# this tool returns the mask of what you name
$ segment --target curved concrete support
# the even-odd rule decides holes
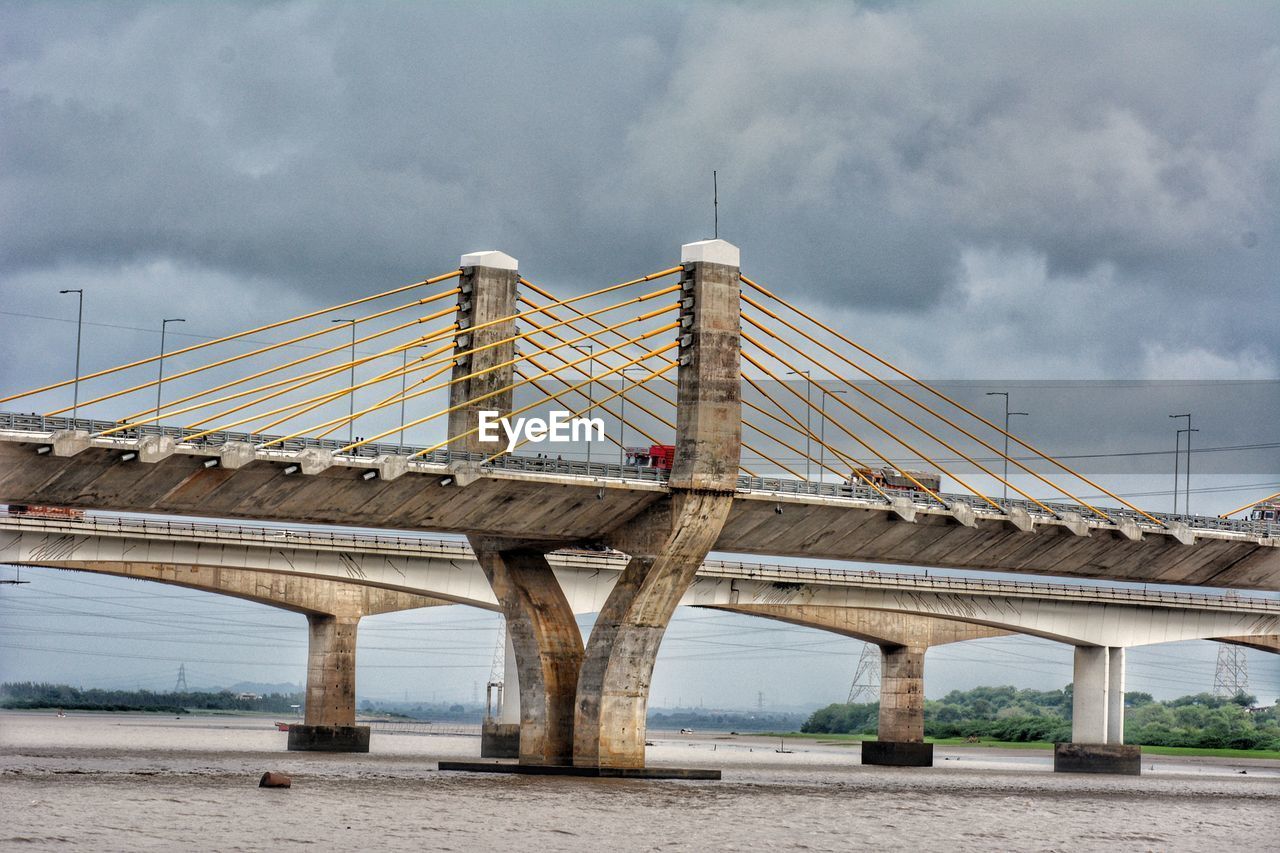
[[[60,560],[56,561],[23,561],[26,565],[135,578],[234,597],[304,614],[357,614],[361,616],[443,605],[451,602],[430,596],[362,584],[301,575],[282,574],[263,570],[153,562]]]
[[[1214,638],[1214,641],[1240,646],[1270,653],[1280,654],[1280,635],[1268,635],[1270,636],[1238,637],[1222,637]]]
[[[681,303],[675,451],[670,480],[670,505],[626,524],[616,537],[631,557],[600,612],[587,646],[578,686],[574,752],[574,766],[635,769],[644,767],[647,704],[653,667],[666,627],[711,547],[719,537],[733,505],[741,447],[740,324],[740,286],[737,248],[719,239],[682,246]]]
[[[1010,635],[1012,632],[977,624],[940,618],[887,611],[818,605],[795,605],[740,604],[710,606],[705,608],[758,616],[797,625],[829,631],[882,646],[913,646],[927,648],[954,642]]]
[[[583,653],[582,638],[574,614],[544,554],[506,542],[476,538],[471,543],[506,617],[507,630],[518,668],[520,723],[520,762],[528,764],[565,765],[573,763],[574,705]]]
[[[673,531],[655,555],[632,556],[597,618],[588,644],[579,681],[574,729],[574,765],[626,768],[643,768],[648,694],[656,656],[670,618],[723,524],[731,505],[731,497],[701,493],[688,493],[675,496]]]
[[[352,583],[298,575],[284,575],[254,570],[152,563],[62,563],[50,567],[135,578],[241,598],[307,615],[309,634],[304,723],[289,728],[288,749],[294,751],[368,752],[369,727],[355,725],[356,667],[356,638],[358,623],[362,616],[449,603],[421,595]]]

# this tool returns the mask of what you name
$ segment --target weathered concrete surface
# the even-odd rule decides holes
[[[221,594],[304,614],[339,614],[355,617],[442,605],[451,602],[426,595],[337,580],[267,571],[205,565],[133,561],[106,561],[45,559],[22,561],[27,565],[82,571],[134,578]]]
[[[926,648],[918,646],[882,646],[881,689],[879,709],[878,737],[880,741],[903,743],[924,743],[924,702],[923,673]]]
[[[1099,773],[1129,775],[1141,775],[1141,754],[1140,747],[1120,744],[1086,744],[1073,742],[1055,744],[1054,755],[1054,772]]]
[[[520,723],[502,723],[491,719],[487,719],[482,722],[481,735],[481,758],[501,758],[514,759],[519,758],[520,750]]]
[[[741,448],[739,273],[736,248],[722,241],[705,241],[682,248],[682,324],[678,373],[675,456],[669,484],[671,492],[670,504],[631,521],[621,539],[631,557],[601,610],[588,641],[579,678],[574,725],[574,765],[584,767],[639,769],[644,767],[647,706],[653,666],[669,621],[716,539],[732,506]],[[697,259],[706,257],[731,260],[733,265]]]
[[[304,724],[312,726],[353,726],[355,722],[355,683],[356,639],[359,617],[350,615],[308,614],[309,640]]]
[[[865,765],[907,767],[933,767],[933,744],[920,742],[895,742],[882,740],[866,741],[861,744],[861,763]]]
[[[763,617],[802,626],[826,630],[882,646],[909,646],[924,648],[955,642],[1008,635],[1012,632],[989,627],[946,619],[880,610],[858,609],[833,606],[794,604],[766,604],[744,603],[735,605],[722,605],[708,608]]]
[[[479,411],[492,410],[504,416],[512,410],[512,390],[505,390],[511,383],[511,367],[490,370],[510,361],[515,355],[515,321],[511,319],[516,313],[516,290],[519,276],[514,259],[500,252],[482,252],[462,257],[463,270],[459,285],[456,345],[457,358],[451,375],[456,382],[450,386],[450,406],[448,436],[457,437],[449,446],[451,450],[493,454],[503,449],[504,443],[483,443],[476,432]],[[481,347],[489,347],[477,352],[467,352]],[[490,371],[482,375],[470,376],[482,371]],[[482,396],[487,399],[471,402]]]
[[[583,653],[582,637],[573,612],[544,554],[539,549],[505,541],[473,537],[470,542],[506,617],[507,632],[517,661],[521,720],[519,744],[521,763],[541,765],[571,764],[573,760],[574,705]]]
[[[351,725],[347,726],[295,724],[290,726],[288,733],[287,746],[288,751],[340,752],[369,753],[370,735],[370,727]]]
[[[1222,637],[1214,638],[1216,641],[1273,653],[1280,654],[1280,635],[1272,635],[1268,636],[1244,637]]]

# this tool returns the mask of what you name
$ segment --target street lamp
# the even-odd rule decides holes
[[[351,325],[351,332],[352,338],[350,352],[350,373],[349,410],[348,427],[349,425],[348,444],[354,443],[354,421],[355,367],[356,327],[357,319],[332,319],[330,323],[346,323]]]
[[[805,421],[806,429],[805,443],[806,451],[806,481],[811,480],[811,446],[810,442],[811,432],[811,389],[812,383],[809,369],[787,371],[787,375],[804,375],[806,384],[806,417]]]
[[[402,352],[402,370],[401,374],[402,386],[400,397],[400,420],[399,443],[402,448],[404,446],[405,432],[406,408],[406,398],[407,386],[406,382],[407,370],[407,355],[410,350],[424,346],[423,344],[417,344],[406,347]]]
[[[1182,433],[1187,433],[1186,468],[1186,488],[1184,508],[1184,514],[1190,515],[1189,506],[1190,484],[1191,450],[1191,434],[1200,430],[1191,428],[1192,413],[1172,414],[1168,418],[1175,419],[1185,418],[1187,423],[1186,428],[1177,430],[1175,437],[1174,503],[1173,515],[1177,515],[1177,507],[1179,464],[1178,456],[1181,446],[1181,437]]]
[[[588,395],[589,406],[587,411],[589,419],[594,408],[593,388],[594,384],[594,344],[570,344],[572,349],[586,352],[588,356]],[[592,442],[590,429],[587,434],[586,463],[590,472]]]
[[[1025,412],[1010,412],[1009,407],[1009,392],[987,392],[987,396],[1002,396],[1004,400],[1004,440],[1003,463],[1003,500],[1008,501],[1008,474],[1010,417],[1015,416],[1030,416]]]
[[[819,389],[822,393],[821,402],[820,434],[819,439],[820,446],[819,451],[819,473],[820,479],[825,480],[825,457],[824,453],[825,445],[825,424],[826,420],[825,411],[825,401],[828,395],[843,394],[848,393],[844,390],[837,389],[828,391],[819,383]]]
[[[162,395],[163,371],[165,351],[165,341],[167,325],[170,323],[185,322],[184,318],[170,318],[162,320],[160,349],[157,386],[157,399],[155,412],[156,424],[158,427],[161,409]]]
[[[633,370],[643,370],[643,368],[637,367],[624,367],[619,372],[621,376],[619,441],[620,445],[620,466],[625,465],[625,410],[627,373]]]
[[[82,328],[83,320],[83,289],[65,289],[58,292],[62,294],[74,293],[78,295],[78,309],[75,362],[75,376],[73,396],[73,404],[72,426],[74,430],[78,412],[78,395],[80,376]]]

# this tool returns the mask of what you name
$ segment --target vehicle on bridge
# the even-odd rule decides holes
[[[79,521],[84,519],[85,512],[81,510],[64,507],[21,504],[10,504],[7,508],[8,515],[61,520]]]
[[[941,490],[941,475],[935,472],[898,469],[891,467],[865,467],[852,469],[847,485],[856,486],[865,485],[868,481],[881,489],[904,491],[918,491],[917,482],[930,490],[937,492]]]
[[[653,444],[647,447],[630,447],[625,449],[627,460],[627,465],[652,468],[660,470],[670,471],[673,466],[675,449],[674,445]]]
[[[1265,501],[1253,507],[1250,516],[1250,521],[1258,521],[1273,522],[1280,521],[1280,500],[1275,501]]]

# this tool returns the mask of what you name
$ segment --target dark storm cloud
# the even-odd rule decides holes
[[[874,315],[891,328],[941,317],[930,337],[940,359],[962,358],[973,335],[999,338],[1010,363],[1026,352],[1102,374],[1146,371],[1165,352],[1196,352],[1228,374],[1275,374],[1278,233],[1279,13],[1268,3],[1203,6],[1084,4],[664,5],[278,4],[11,5],[0,68],[0,275],[9,281],[72,264],[82,271],[163,260],[249,282],[278,282],[304,301],[324,302],[446,268],[463,251],[494,245],[519,257],[529,274],[575,285],[654,269],[670,261],[680,243],[710,235],[709,172],[720,169],[722,233],[742,246],[748,269],[858,320]],[[1097,358],[1080,356],[1082,336]]]

